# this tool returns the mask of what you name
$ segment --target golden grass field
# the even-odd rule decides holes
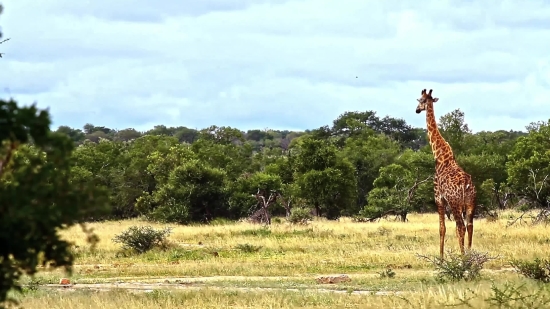
[[[502,213],[499,221],[475,220],[473,249],[500,257],[486,263],[480,280],[471,282],[441,283],[434,279],[433,264],[418,258],[416,254],[437,256],[439,251],[438,220],[435,214],[411,214],[407,223],[384,220],[374,223],[357,223],[344,219],[337,221],[316,220],[307,225],[291,225],[283,220],[267,228],[242,222],[219,225],[180,226],[155,224],[137,220],[129,220],[90,224],[101,239],[95,251],[91,252],[79,227],[61,232],[65,238],[75,243],[76,262],[71,279],[76,287],[102,283],[111,285],[94,285],[95,289],[54,289],[50,287],[39,287],[21,295],[14,294],[25,308],[302,308],[442,308],[448,305],[466,302],[477,308],[491,308],[495,287],[502,290],[508,285],[521,289],[523,296],[534,295],[522,301],[509,302],[510,308],[546,308],[538,302],[550,297],[550,288],[520,275],[509,266],[510,259],[532,260],[536,257],[547,258],[550,254],[550,227],[525,225],[505,226],[510,213]],[[120,253],[119,245],[110,240],[132,225],[150,225],[156,228],[174,227],[169,238],[171,245],[167,250],[154,250],[141,255]],[[61,270],[49,271],[43,268],[32,282],[56,284],[65,275]],[[331,284],[318,284],[315,279],[318,275],[345,274],[351,278],[350,282]],[[139,294],[137,290],[112,288],[115,282],[123,282],[133,288],[132,282],[150,283],[152,291]],[[454,222],[448,220],[446,248],[458,251]],[[380,273],[390,268],[396,273],[393,278],[381,277]],[[108,291],[97,291],[101,286]],[[456,308],[468,307],[464,303]],[[252,250],[242,250],[246,245]]]

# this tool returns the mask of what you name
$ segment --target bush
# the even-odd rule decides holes
[[[132,250],[140,254],[148,251],[156,247],[165,248],[167,244],[167,238],[171,232],[171,228],[167,228],[160,230],[156,230],[150,226],[132,226],[120,234],[115,236],[112,240],[113,242],[122,244],[122,250]]]
[[[379,277],[382,279],[387,278],[394,278],[396,273],[390,268],[387,268],[387,269],[379,273]]]
[[[309,209],[301,207],[296,207],[298,208],[293,208],[289,217],[288,216],[288,221],[293,224],[307,224],[308,220],[312,220],[314,218],[313,217]]]
[[[511,261],[511,265],[520,273],[526,277],[532,279],[540,281],[546,283],[550,283],[550,260],[536,258],[533,262],[525,261],[519,261],[517,260]]]
[[[236,249],[246,253],[254,253],[259,251],[262,247],[263,246],[256,246],[249,244],[239,244],[234,248]]]
[[[488,256],[488,253],[481,253],[471,250],[473,251],[468,251],[464,254],[448,252],[448,259],[442,260],[438,257],[432,258],[419,255],[418,256],[430,262],[434,265],[437,272],[436,276],[439,281],[443,282],[448,280],[451,281],[459,281],[461,280],[470,281],[478,279],[485,263],[490,260],[496,258]]]
[[[537,290],[533,291],[532,287],[526,286],[523,284],[518,286],[508,282],[499,287],[493,282],[491,285],[492,295],[485,300],[493,307],[500,308],[545,308],[550,300],[546,289],[544,286],[540,286]],[[474,308],[470,304],[469,308]]]

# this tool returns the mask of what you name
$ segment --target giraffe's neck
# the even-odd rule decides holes
[[[453,152],[449,144],[445,140],[441,134],[438,128],[435,118],[433,103],[428,103],[426,111],[426,120],[429,140],[436,163],[436,166],[440,166],[446,163],[454,160]]]

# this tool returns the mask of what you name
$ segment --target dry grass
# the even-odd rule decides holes
[[[77,265],[114,264],[147,264],[153,269],[179,260],[178,273],[196,276],[221,275],[290,275],[298,273],[357,272],[363,273],[367,269],[384,267],[389,264],[400,265],[410,265],[414,268],[425,268],[430,265],[415,258],[416,254],[437,255],[439,243],[437,216],[431,215],[411,215],[408,223],[385,221],[377,223],[354,223],[344,219],[339,222],[322,220],[316,221],[307,226],[296,226],[285,223],[275,224],[266,230],[260,226],[245,223],[217,226],[175,226],[169,239],[178,247],[168,252],[152,252],[139,256],[117,257],[118,246],[110,240],[117,234],[133,225],[151,225],[158,228],[167,226],[133,220],[91,224],[101,239],[96,252],[89,252],[80,229],[76,227],[62,234],[79,246]],[[489,268],[505,267],[510,258],[533,258],[537,256],[548,256],[550,252],[548,232],[550,228],[543,226],[518,226],[506,228],[506,219],[493,222],[478,219],[475,223],[474,249],[502,255],[504,259],[491,262]],[[454,222],[448,222],[446,249],[459,250],[455,234]],[[247,254],[235,249],[238,244],[248,244],[262,247],[257,253]],[[218,252],[219,258],[214,257],[213,252]]]
[[[473,284],[457,284],[453,286],[444,285],[428,288],[420,287],[416,290],[397,296],[356,295],[349,293],[329,293],[305,291],[260,291],[256,290],[246,291],[227,290],[207,288],[178,292],[157,290],[147,293],[140,293],[116,290],[103,292],[89,291],[77,291],[73,292],[61,291],[54,292],[48,291],[41,291],[28,294],[23,300],[22,305],[26,308],[76,308],[136,309],[147,308],[443,308],[451,306],[457,308],[499,308],[500,302],[488,283],[475,283]],[[547,304],[550,299],[550,291],[546,289],[535,293],[538,287],[530,284],[522,288],[524,300],[507,301],[505,308],[546,308]],[[505,290],[505,285],[498,285],[501,291]]]
[[[440,303],[452,303],[469,293],[468,288],[475,286],[476,293],[470,302],[477,308],[486,308],[486,299],[491,294],[490,281],[506,281],[524,284],[535,284],[512,273],[485,272],[484,280],[470,285],[460,284],[439,285],[433,280],[431,264],[417,258],[416,254],[437,255],[439,246],[437,215],[410,215],[408,223],[385,221],[374,223],[355,223],[348,220],[337,222],[318,220],[306,226],[296,226],[285,223],[274,224],[269,228],[243,223],[214,226],[175,226],[169,239],[173,245],[166,251],[156,250],[140,255],[118,256],[119,248],[110,239],[132,225],[151,225],[159,229],[167,226],[134,220],[90,224],[101,239],[95,252],[90,251],[79,228],[63,231],[63,236],[75,243],[77,256],[73,282],[111,282],[116,280],[161,281],[168,277],[199,281],[201,290],[159,291],[138,295],[126,292],[40,292],[28,294],[23,298],[25,307],[72,308],[92,307],[111,308],[170,308],[175,307],[198,308],[342,308],[413,308],[440,307]],[[496,270],[509,267],[509,259],[531,259],[550,256],[550,227],[525,225],[506,228],[506,218],[491,223],[483,219],[475,222],[474,249],[502,257],[487,263],[486,268]],[[353,282],[330,287],[342,290],[394,290],[414,292],[406,294],[406,301],[396,296],[362,296],[332,293],[277,291],[248,292],[240,290],[232,291],[231,287],[300,288],[319,288],[314,279],[317,274],[345,273],[351,276]],[[459,250],[453,222],[447,222],[447,249]],[[56,283],[63,274],[59,271],[43,271],[38,275],[47,282]],[[392,279],[379,279],[379,273],[388,267],[393,268],[397,276]],[[262,247],[256,252],[247,252],[236,248],[243,243]],[[209,277],[230,276],[208,280],[202,278],[192,279],[188,277]],[[261,276],[259,280],[249,276]]]

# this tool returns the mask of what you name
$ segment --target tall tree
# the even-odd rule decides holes
[[[0,100],[0,214],[0,282],[0,304],[6,300],[7,294],[11,288],[20,289],[18,282],[22,274],[32,275],[37,272],[37,265],[52,264],[70,271],[74,258],[70,250],[71,244],[59,236],[58,231],[82,222],[87,218],[102,214],[106,209],[106,194],[91,182],[83,181],[83,177],[76,177],[72,171],[73,161],[71,157],[74,143],[67,135],[49,130],[50,118],[47,111],[40,111],[33,105],[29,107],[19,107],[15,101]],[[94,236],[90,232],[88,240],[94,240]]]
[[[441,116],[439,120],[438,125],[445,140],[449,143],[453,150],[455,156],[463,153],[467,148],[465,141],[467,136],[472,133],[465,121],[465,116],[464,112],[459,109],[456,109],[451,112]]]

